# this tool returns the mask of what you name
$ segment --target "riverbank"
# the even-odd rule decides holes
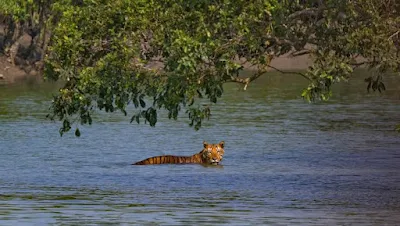
[[[8,61],[6,56],[2,55],[1,57],[0,55],[0,84],[12,84],[20,81],[33,80],[38,81],[42,80],[42,75],[41,75],[35,71],[31,71],[30,73],[25,72],[24,70],[17,66],[13,65]]]
[[[12,84],[21,81],[32,80],[37,81],[41,81],[43,78],[42,74],[40,74],[36,71],[32,70],[28,73],[24,70],[19,67],[19,66],[11,64],[5,55],[0,55],[0,84]],[[300,56],[295,58],[287,56],[283,56],[273,60],[271,65],[276,68],[280,70],[288,71],[293,70],[304,70],[313,63],[308,56]]]
[[[29,60],[22,57],[18,55],[15,60],[16,60],[15,64],[12,64],[10,58],[6,55],[0,51],[0,84],[10,84],[15,83],[20,81],[31,80],[39,81],[42,80],[42,76],[35,68],[34,63],[29,63]],[[28,48],[31,42],[31,38],[28,34],[24,34],[19,38],[17,42],[19,43],[20,47],[20,51]],[[4,47],[3,38],[4,40],[4,26],[0,26],[0,49]]]

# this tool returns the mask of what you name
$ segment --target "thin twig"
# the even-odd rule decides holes
[[[251,82],[258,78],[262,75],[266,73],[268,71],[264,70],[261,70],[251,76],[246,78],[241,78],[232,76],[231,75],[230,80],[226,81],[229,82],[233,82],[240,83],[245,85],[243,89],[246,90],[248,86],[250,83]]]
[[[299,51],[291,53],[291,56],[294,57],[305,55],[309,54],[313,51],[309,50],[302,50],[300,51]]]
[[[354,63],[350,63],[350,65],[358,67],[359,66],[366,64],[374,63],[377,61],[364,61],[362,62]]]
[[[392,35],[388,37],[388,40],[392,38],[400,33],[400,30],[399,30],[393,34]]]
[[[295,74],[300,75],[306,79],[310,81],[312,80],[307,76],[304,74],[299,72],[287,71],[283,71],[273,66],[269,65],[267,66],[283,74]]]

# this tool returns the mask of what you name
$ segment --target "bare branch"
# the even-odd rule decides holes
[[[390,36],[389,35],[388,40],[392,38],[400,33],[400,30],[397,31]]]
[[[353,63],[350,63],[350,65],[358,67],[359,66],[361,66],[365,64],[375,63],[377,61],[372,60],[374,61],[365,61]]]
[[[283,71],[273,66],[269,65],[267,66],[283,74],[293,74],[300,75],[306,79],[310,81],[312,80],[307,76],[304,74],[299,72],[287,71]]]
[[[262,75],[266,73],[268,71],[266,70],[259,70],[259,71],[251,76],[246,78],[242,78],[231,76],[229,80],[226,81],[229,82],[233,82],[240,83],[245,85],[243,89],[246,90],[248,85],[253,81],[258,78]]]
[[[295,57],[309,54],[313,51],[310,50],[300,50],[302,51],[297,51],[290,54],[290,56]]]
[[[372,64],[377,62],[374,60],[371,61],[365,61],[353,63],[350,63],[351,66],[353,66],[353,70],[359,67],[367,64]]]
[[[262,75],[266,73],[268,71],[266,70],[259,70],[259,71],[248,78],[247,83],[247,84],[255,80],[261,76]]]
[[[249,78],[242,78],[231,76],[229,80],[226,81],[229,82],[233,82],[237,83],[246,84],[248,79]]]

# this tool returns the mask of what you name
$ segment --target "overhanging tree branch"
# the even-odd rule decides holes
[[[371,1],[365,5],[365,0],[337,1],[272,1],[266,5],[261,1],[225,1],[223,5],[214,1],[199,1],[195,4],[190,4],[185,1],[150,1],[145,4],[140,1],[118,1],[118,4],[105,1],[93,0],[79,6],[71,5],[70,1],[61,1],[58,11],[62,17],[55,27],[51,44],[53,53],[48,55],[47,76],[54,78],[69,78],[70,70],[74,78],[60,92],[52,107],[54,115],[66,118],[65,128],[69,128],[69,116],[76,114],[86,115],[86,104],[97,101],[97,108],[111,112],[117,109],[123,111],[128,104],[133,103],[137,109],[147,105],[145,100],[157,99],[157,106],[166,109],[172,118],[176,118],[182,104],[186,104],[189,99],[195,101],[196,91],[204,91],[210,102],[216,103],[223,93],[222,84],[228,82],[243,84],[245,91],[249,84],[268,72],[299,75],[308,80],[310,85],[303,90],[302,97],[309,101],[318,99],[327,100],[331,94],[331,87],[335,82],[349,79],[354,68],[365,64],[383,71],[397,70],[399,52],[393,51],[398,45],[399,25],[398,7],[389,7],[391,11],[385,12],[373,9],[382,7],[382,1]],[[288,71],[270,65],[272,57],[287,56],[299,57],[308,54],[313,56],[313,64],[306,72]],[[202,111],[197,111],[188,118],[204,119]],[[252,69],[251,74],[239,75],[243,68]],[[135,119],[148,116],[141,111]],[[84,116],[79,123],[90,124]]]
[[[267,66],[283,74],[292,74],[301,75],[301,76],[309,81],[311,81],[311,79],[307,76],[304,74],[300,72],[287,71],[283,71],[273,66],[269,65]]]
[[[390,39],[394,37],[400,33],[400,30],[397,31],[387,38]]]
[[[225,82],[231,82],[240,83],[245,85],[243,89],[246,90],[247,90],[248,85],[253,81],[260,77],[262,75],[266,73],[268,71],[266,70],[259,70],[258,72],[249,77],[245,78],[236,77],[232,76]]]

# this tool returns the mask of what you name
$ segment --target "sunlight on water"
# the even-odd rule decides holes
[[[388,78],[387,91],[383,94],[367,93],[362,78],[336,87],[334,98],[327,103],[306,104],[299,97],[304,84],[293,77],[277,79],[273,76],[263,78],[244,92],[235,85],[226,85],[224,96],[212,110],[212,117],[198,133],[188,126],[184,115],[177,121],[169,121],[163,115],[154,129],[146,125],[129,124],[129,118],[117,113],[112,115],[99,113],[93,126],[81,127],[82,137],[77,138],[71,133],[60,137],[58,133],[59,124],[45,120],[53,88],[40,85],[20,88],[0,87],[0,225],[87,225],[110,224],[215,225],[219,224],[234,225],[400,225],[400,145],[399,134],[394,131],[394,125],[400,122],[400,94],[391,84],[398,84],[394,77]],[[194,165],[133,166],[129,164],[151,156],[164,154],[191,155],[202,150],[202,140],[214,143],[224,140],[226,144],[223,167],[206,167]]]

